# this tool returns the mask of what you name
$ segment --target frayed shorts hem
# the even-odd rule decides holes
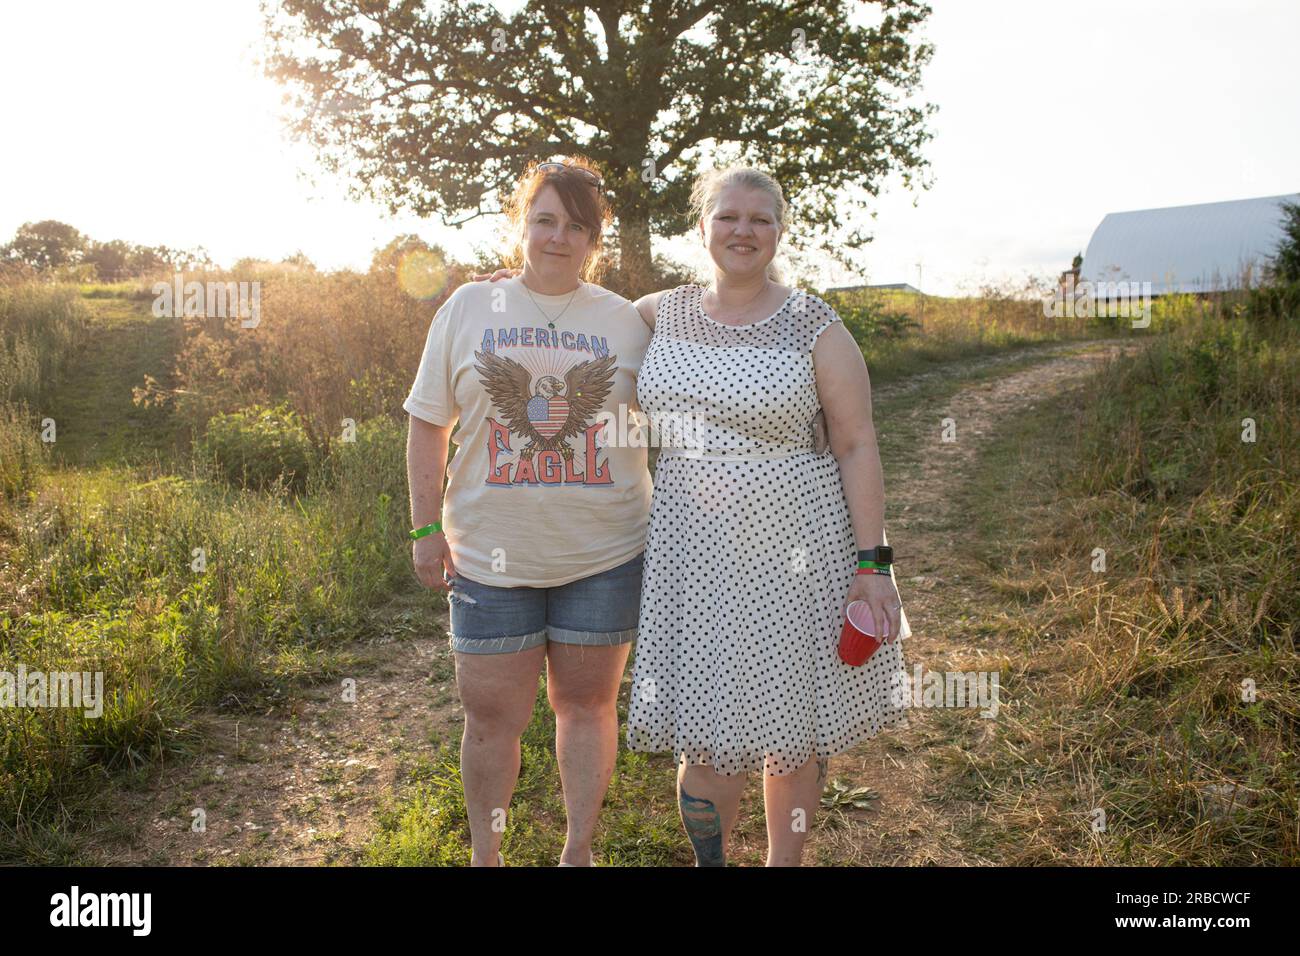
[[[519,653],[544,644],[549,641],[569,645],[596,646],[615,646],[634,641],[638,633],[637,628],[611,632],[586,632],[549,626],[545,629],[530,634],[495,638],[459,638],[453,635],[448,639],[452,651],[470,654],[494,654]]]
[[[454,634],[450,636],[449,643],[452,650],[468,654],[495,654],[518,653],[545,644],[547,640],[547,630],[542,630],[530,634],[495,638],[458,638]]]
[[[548,625],[550,640],[557,643],[592,646],[613,646],[631,642],[636,639],[638,631],[636,627],[624,630],[609,632],[590,632],[571,630]]]

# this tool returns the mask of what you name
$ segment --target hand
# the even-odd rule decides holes
[[[413,542],[413,563],[418,578],[425,587],[450,591],[451,585],[443,576],[451,577],[456,574],[448,543],[443,533],[439,532],[422,537]]]
[[[486,273],[474,274],[470,277],[474,281],[481,281],[485,280],[496,281],[503,278],[510,278],[521,273],[521,269],[501,268],[490,274]]]
[[[868,604],[872,619],[878,630],[877,636],[885,643],[890,643],[896,639],[901,628],[900,608],[901,602],[895,583],[891,575],[873,574],[861,574],[855,576],[841,609],[842,620],[849,603],[860,600]]]

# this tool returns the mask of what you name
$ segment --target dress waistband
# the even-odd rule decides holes
[[[805,448],[787,449],[770,452],[738,452],[733,450],[717,451],[672,447],[660,448],[659,458],[670,457],[730,461],[773,460],[792,457],[805,454],[816,454],[816,448],[809,446]]]

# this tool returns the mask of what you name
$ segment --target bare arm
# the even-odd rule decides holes
[[[844,493],[849,510],[857,549],[868,549],[883,544],[884,482],[873,420],[869,374],[859,346],[842,323],[836,322],[819,336],[813,351],[817,390],[825,415],[831,451],[839,463]],[[889,576],[872,574],[856,576],[845,601],[866,600],[871,607],[875,622],[888,621],[886,633],[896,638],[900,625],[897,590]]]
[[[826,418],[831,450],[841,466],[842,479],[858,549],[866,549],[882,544],[884,490],[883,475],[873,423],[869,374],[859,347],[842,323],[835,323],[818,337],[813,355],[818,393]]]
[[[412,415],[409,419],[407,455],[408,484],[410,491],[412,527],[417,528],[441,520],[443,491],[452,425],[438,426]],[[422,537],[413,542],[413,562],[418,577],[426,587],[447,589],[441,574],[455,575],[455,571],[445,534],[439,533]]]
[[[634,304],[643,320],[653,332],[655,325],[655,315],[660,298],[669,290],[663,290],[647,294],[638,299]]]

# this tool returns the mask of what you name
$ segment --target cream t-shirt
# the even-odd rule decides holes
[[[450,462],[441,520],[457,573],[477,582],[504,587],[554,587],[617,567],[644,551],[652,489],[645,446],[627,438],[637,420],[636,377],[652,333],[628,299],[585,282],[572,294],[552,296],[525,289],[520,276],[504,281],[464,283],[452,293],[433,318],[417,375],[403,407],[410,414],[437,425],[461,424],[452,440],[457,449]]]

